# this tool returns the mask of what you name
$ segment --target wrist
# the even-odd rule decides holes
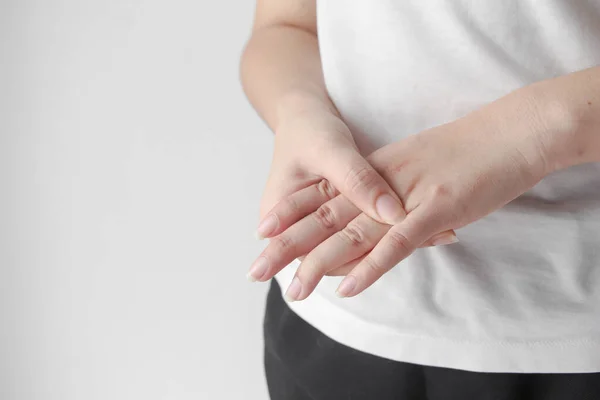
[[[276,133],[279,126],[283,125],[290,121],[300,118],[304,118],[309,115],[328,113],[336,117],[341,118],[339,113],[327,94],[323,94],[318,91],[310,91],[305,88],[302,90],[294,90],[283,95],[278,103],[276,112],[277,118],[276,125],[272,128]]]
[[[550,172],[589,162],[600,162],[600,93],[600,68],[594,68],[531,85],[523,89],[534,105],[539,128],[538,135]]]

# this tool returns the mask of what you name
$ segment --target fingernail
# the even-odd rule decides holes
[[[276,229],[278,224],[278,218],[274,215],[269,215],[260,223],[255,234],[255,236],[258,240],[262,240],[268,236]]]
[[[264,257],[259,257],[253,264],[250,269],[247,275],[248,280],[252,282],[258,281],[266,272],[268,268],[268,260]]]
[[[340,284],[336,291],[336,295],[339,297],[346,297],[350,295],[356,286],[356,278],[353,276],[349,275],[344,278],[344,279]]]
[[[384,194],[377,199],[375,204],[376,210],[381,220],[391,225],[393,225],[399,222],[400,218],[404,217],[404,211],[400,202],[392,196],[388,194]]]
[[[300,281],[298,277],[294,277],[284,296],[284,297],[288,302],[292,302],[296,301],[299,297],[302,289],[302,286]]]
[[[447,234],[442,235],[432,241],[433,246],[441,246],[448,245],[459,242],[459,240],[456,235],[451,233],[447,233]]]

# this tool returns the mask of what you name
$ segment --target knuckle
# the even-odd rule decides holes
[[[321,259],[317,259],[313,257],[305,260],[302,272],[304,279],[307,283],[312,282],[320,277],[324,275],[326,268],[324,264]]]
[[[445,184],[435,184],[429,189],[430,195],[432,200],[436,202],[444,202],[448,200],[452,195],[452,189],[449,185]]]
[[[388,237],[389,242],[393,249],[408,254],[412,252],[415,247],[411,243],[406,236],[399,232],[393,230],[389,230]]]
[[[299,206],[296,200],[295,200],[291,197],[287,197],[282,203],[282,208],[286,214],[291,214],[295,213],[299,210]]]
[[[376,275],[381,275],[386,272],[385,268],[380,264],[374,260],[370,257],[365,257],[363,261],[364,263],[371,272]]]
[[[358,225],[352,224],[354,225],[349,225],[341,231],[339,233],[340,237],[346,242],[354,247],[358,247],[364,244],[366,240],[366,237],[363,230]]]
[[[323,179],[318,183],[317,188],[320,193],[326,198],[329,199],[333,199],[336,195],[336,191],[327,179]]]
[[[372,187],[376,184],[377,180],[377,175],[376,171],[372,169],[365,166],[366,167],[358,167],[350,169],[344,181],[346,186],[351,192],[355,193],[366,188]]]
[[[332,209],[328,205],[322,204],[313,215],[318,225],[323,228],[327,230],[333,229],[336,225],[335,219],[335,215]]]
[[[295,244],[293,240],[289,236],[283,235],[279,235],[271,240],[271,244],[278,253],[289,253],[294,251]]]

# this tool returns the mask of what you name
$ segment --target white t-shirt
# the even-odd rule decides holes
[[[348,299],[337,299],[334,292],[341,278],[325,278],[307,300],[289,304],[296,313],[332,339],[359,350],[398,361],[476,371],[503,372],[600,372],[600,164],[585,164],[551,174],[530,191],[489,216],[457,231],[461,243],[450,246],[420,249],[359,296]],[[600,0],[368,0],[318,0],[318,29],[326,84],[331,97],[351,129],[363,154],[428,128],[454,120],[524,85],[600,64]],[[276,276],[284,290],[293,276],[297,262]]]

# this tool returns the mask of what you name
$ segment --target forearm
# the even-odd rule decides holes
[[[546,155],[551,171],[589,162],[600,162],[600,66],[570,74],[538,83],[526,88],[527,93],[531,96],[535,104],[540,122],[543,128],[541,136]]]
[[[255,30],[243,54],[241,62],[241,77],[244,90],[252,105],[273,131],[283,119],[315,108],[314,107],[326,109],[333,113],[337,112],[326,91],[322,71],[317,38],[315,34],[301,28],[287,25],[272,25]]]

